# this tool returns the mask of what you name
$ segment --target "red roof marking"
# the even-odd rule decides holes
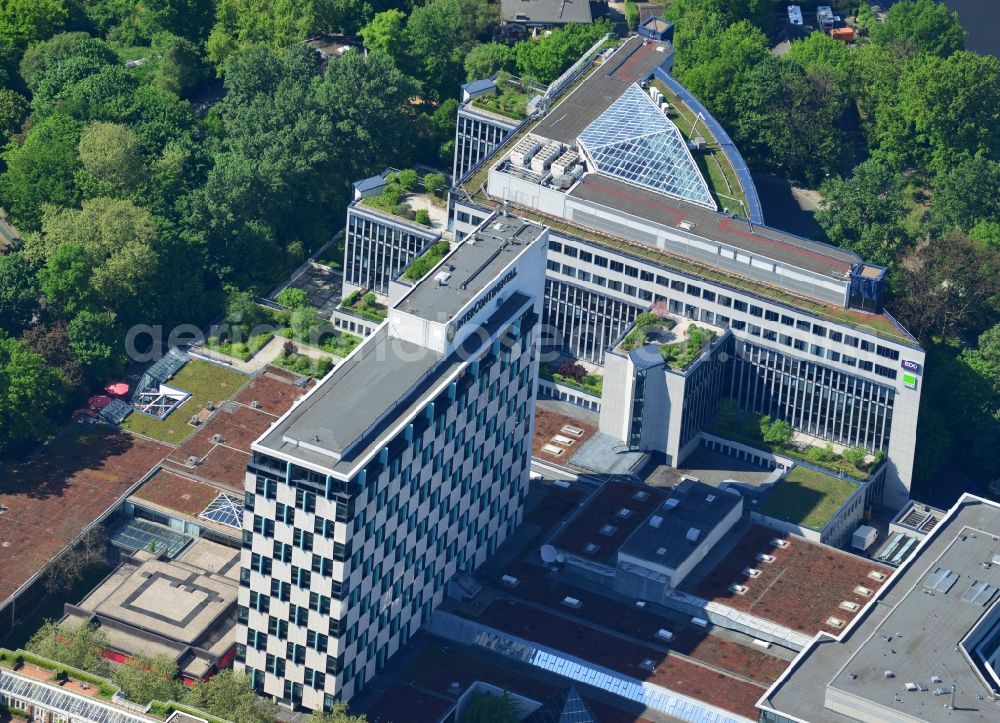
[[[851,266],[823,254],[780,241],[746,231],[741,228],[732,228],[732,218],[726,218],[718,223],[720,229],[726,232],[794,252],[837,266],[846,272],[850,270]]]
[[[652,45],[643,44],[636,49],[624,63],[613,72],[613,76],[618,78],[635,82],[641,79],[627,74],[626,70],[636,63],[642,57],[652,51]]]
[[[656,202],[640,200],[630,195],[613,189],[603,185],[598,182],[590,181],[589,186],[597,190],[606,194],[606,195],[664,211],[673,215],[675,219],[675,224],[684,220],[686,214],[677,208]]]

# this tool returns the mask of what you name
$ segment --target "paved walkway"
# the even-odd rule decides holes
[[[209,358],[217,360],[247,374],[253,374],[274,362],[282,353],[284,345],[289,339],[277,335],[246,362],[241,360],[201,346],[192,347],[191,351]],[[294,342],[299,354],[317,359],[325,358],[332,360],[335,364],[340,362],[343,358],[329,352],[298,342]]]

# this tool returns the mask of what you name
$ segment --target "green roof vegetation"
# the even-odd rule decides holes
[[[192,359],[166,384],[187,392],[192,395],[163,420],[134,411],[121,425],[125,429],[173,445],[178,445],[196,430],[188,424],[190,417],[202,409],[210,402],[218,402],[229,398],[248,381],[248,377],[240,372],[206,361]]]
[[[658,345],[664,360],[672,367],[683,370],[689,366],[700,356],[702,352],[716,337],[717,333],[713,330],[692,325],[688,327],[686,340],[675,343]]]
[[[576,389],[598,397],[602,395],[604,376],[599,374],[587,373],[583,366],[572,361],[564,363],[557,368],[546,362],[540,363],[539,373],[540,377],[561,385]]]
[[[348,297],[344,298],[339,308],[343,311],[354,314],[374,323],[381,323],[387,316],[388,309],[386,305],[378,302],[377,295],[373,292],[366,293],[359,289],[351,293]]]
[[[528,113],[526,107],[531,97],[531,92],[529,88],[516,79],[500,74],[496,80],[497,92],[484,94],[472,100],[472,106],[518,121],[524,119]]]
[[[447,255],[450,249],[450,245],[445,241],[438,241],[430,246],[422,255],[413,260],[403,273],[403,278],[409,281],[417,281],[422,278]]]
[[[785,477],[774,485],[757,509],[764,515],[820,531],[858,489],[857,484],[797,464]]]

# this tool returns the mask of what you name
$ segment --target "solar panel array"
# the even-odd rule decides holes
[[[998,588],[985,582],[979,581],[975,581],[963,595],[961,599],[964,601],[983,606],[987,605],[992,599]]]
[[[155,544],[155,550],[159,551],[166,548],[169,559],[173,558],[193,540],[192,536],[176,531],[164,526],[138,518],[134,518],[128,521],[110,535],[111,542],[132,552],[149,548],[151,542]]]
[[[45,709],[57,712],[57,717],[92,723],[151,723],[151,719],[129,713],[73,693],[5,671],[0,669],[0,694],[33,704]]]
[[[580,683],[586,684],[685,721],[693,723],[739,723],[745,719],[683,696],[653,684],[640,682],[625,676],[598,669],[551,651],[546,651],[497,633],[481,632],[476,636],[475,643],[496,652]]]
[[[629,183],[716,210],[716,206],[708,187],[679,130],[637,84],[633,84],[581,133],[579,140],[600,172]]]
[[[935,592],[947,593],[951,588],[959,579],[959,575],[948,569],[939,567],[925,579],[924,587]]]
[[[241,498],[221,492],[205,509],[198,517],[212,521],[237,529],[242,529],[242,523],[244,511],[244,503]]]

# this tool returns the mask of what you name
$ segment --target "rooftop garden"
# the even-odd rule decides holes
[[[421,279],[445,257],[450,249],[450,244],[446,241],[438,241],[430,246],[422,255],[414,259],[405,270],[401,277],[408,281],[415,282]]]
[[[364,198],[359,202],[365,206],[430,227],[431,225],[430,213],[425,209],[414,209],[403,199],[409,194],[417,193],[419,177],[415,170],[408,169],[388,174],[386,178],[387,183],[380,194]],[[435,205],[442,205],[444,201],[441,195],[445,193],[445,177],[439,173],[428,173],[423,180],[424,189]]]
[[[283,345],[281,353],[271,362],[276,365],[302,375],[320,379],[327,375],[334,367],[333,361],[325,356],[313,356],[301,352],[298,346],[295,342],[288,340]]]
[[[689,323],[677,333],[671,333],[677,325],[676,319],[668,316],[665,305],[658,303],[652,310],[637,316],[632,329],[622,340],[618,347],[624,351],[632,351],[646,345],[655,345],[659,350],[665,362],[674,368],[684,370],[700,356],[702,352],[717,336],[717,331]]]
[[[862,482],[884,459],[884,453],[880,452],[870,458],[865,447],[851,447],[838,454],[830,443],[821,446],[793,443],[794,430],[788,422],[755,413],[744,412],[738,409],[732,400],[724,400],[720,405],[715,421],[708,431],[712,434],[730,439],[796,460],[805,462]]]
[[[577,389],[592,395],[600,397],[602,395],[603,375],[589,373],[585,367],[571,359],[566,359],[557,367],[545,362],[541,362],[539,372],[540,376],[555,383]]]
[[[191,359],[166,384],[187,392],[191,395],[181,406],[164,419],[136,412],[131,414],[121,425],[123,429],[177,446],[195,431],[188,423],[190,417],[211,403],[228,399],[247,382],[248,377],[240,372],[206,361]]]
[[[484,94],[472,100],[472,106],[518,121],[524,119],[527,114],[527,104],[532,96],[532,90],[518,79],[513,77],[509,73],[499,72],[496,78],[496,92]]]
[[[858,489],[858,484],[797,464],[788,474],[774,485],[758,508],[761,514],[820,531]]]
[[[344,298],[340,305],[340,309],[353,313],[369,321],[380,324],[387,316],[388,309],[386,305],[378,302],[378,296],[373,292],[364,292],[359,289]]]

